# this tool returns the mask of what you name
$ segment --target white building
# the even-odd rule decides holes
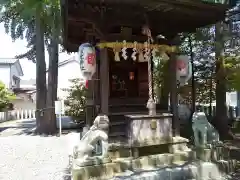
[[[7,88],[12,90],[20,87],[20,84],[21,76],[23,76],[23,71],[20,63],[19,60],[11,58],[0,58],[0,81],[4,83],[6,87]]]
[[[80,65],[75,56],[74,56],[66,60],[59,63],[58,76],[58,98],[60,99],[64,99],[67,97],[68,93],[69,92],[64,91],[64,89],[69,89],[72,85],[70,81],[71,79],[82,78],[82,75],[80,69]]]
[[[70,81],[71,79],[82,78],[82,75],[80,69],[80,65],[75,56],[72,57],[59,63],[58,68],[58,87],[57,94],[59,99],[66,99],[67,95],[68,97],[68,92],[65,90],[68,89],[72,86],[72,83]],[[21,87],[27,87],[33,86],[33,83],[35,86],[35,83],[32,82],[30,86],[30,83],[28,86],[25,84],[26,85],[21,84]],[[35,93],[33,93],[32,96],[35,101]],[[46,77],[48,77],[48,74],[46,74]]]

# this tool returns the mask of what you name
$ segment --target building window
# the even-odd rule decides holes
[[[15,88],[20,88],[20,79],[16,77],[13,77],[12,80],[12,87]]]

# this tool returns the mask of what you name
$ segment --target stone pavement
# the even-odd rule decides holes
[[[35,120],[20,120],[16,121],[12,121],[3,123],[0,124],[0,180],[67,180],[71,180],[68,164],[69,143],[72,138],[71,134],[63,135],[61,137],[53,136],[44,136],[34,135],[32,132],[35,126]],[[240,170],[230,175],[226,176],[226,180],[240,180]],[[232,143],[236,147],[239,143]],[[140,177],[140,179],[144,179],[144,177]],[[240,148],[240,142],[239,145]]]
[[[70,175],[68,165],[68,156],[69,150],[68,146],[70,137],[70,134],[64,135],[60,137],[54,136],[40,136],[33,133],[36,123],[35,119],[27,119],[25,120],[21,120],[11,121],[0,123],[0,180],[57,180],[70,180]]]
[[[62,135],[61,137],[51,136],[43,137],[45,136],[23,135],[12,135],[14,136],[0,137],[0,180],[64,180],[70,180],[70,175],[68,167],[68,150],[67,145],[69,141],[69,135]]]

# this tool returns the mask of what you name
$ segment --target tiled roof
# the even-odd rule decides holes
[[[0,58],[0,64],[13,64],[19,59],[10,58]]]
[[[14,58],[0,58],[0,64],[9,64],[7,65],[17,64],[18,69],[21,77],[22,76],[24,75],[23,72],[21,65],[18,59]]]
[[[64,65],[75,61],[75,62],[79,63],[76,58],[76,56],[73,56],[68,59],[63,61],[62,61],[58,63],[58,67],[60,67]],[[48,71],[48,70],[49,69],[45,70]]]
[[[59,62],[58,66],[60,67],[61,66],[74,61],[79,62],[76,60],[76,56],[73,56],[68,59],[61,62]]]

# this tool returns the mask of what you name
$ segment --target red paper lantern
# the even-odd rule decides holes
[[[82,74],[86,80],[90,80],[92,77],[96,70],[96,56],[95,47],[88,43],[84,43],[79,47],[78,56],[80,64],[80,67]]]
[[[181,71],[181,70],[186,68],[186,63],[182,60],[178,60],[177,63],[177,69]]]
[[[87,79],[85,83],[85,88],[87,88],[88,90],[89,82]]]

